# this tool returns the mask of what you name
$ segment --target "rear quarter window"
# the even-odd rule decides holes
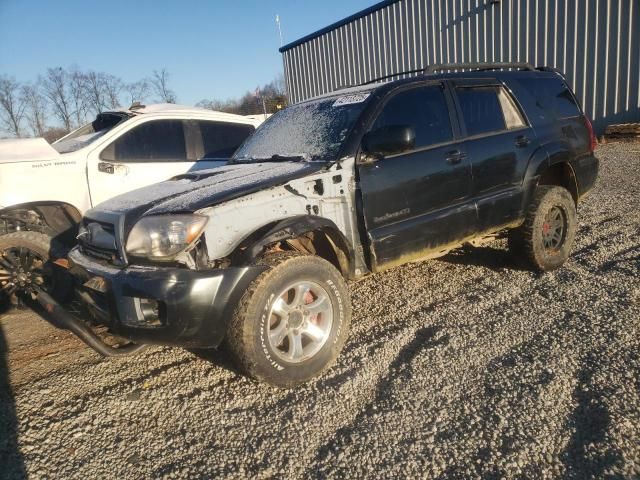
[[[571,91],[564,81],[560,79],[548,78],[532,78],[528,79],[520,79],[519,82],[528,92],[533,98],[537,107],[543,110],[553,119],[558,119],[575,117],[581,115],[580,109]]]
[[[254,131],[255,129],[252,125],[244,124],[239,124],[224,122],[198,121],[202,137],[203,149],[203,156],[199,159],[229,158]]]

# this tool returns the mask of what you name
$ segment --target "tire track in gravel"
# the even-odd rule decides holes
[[[532,292],[519,292],[517,296],[526,296],[534,293],[533,291],[538,290],[544,291],[550,289],[549,284],[544,287],[537,285],[533,285],[532,288]],[[394,377],[398,378],[402,377],[396,374],[398,373],[390,369],[388,376],[383,379],[381,384],[388,388],[387,380]],[[335,450],[335,444],[338,441],[333,441],[333,449],[331,443],[321,448],[318,457],[323,458],[323,453],[329,450]],[[371,405],[375,405],[380,402],[377,395],[376,399],[364,409],[364,413],[371,409]],[[341,433],[351,434],[351,430],[349,426],[341,428],[338,432]],[[353,421],[353,425],[360,425],[363,421],[362,414]],[[401,351],[396,358],[396,361],[401,361],[403,355]],[[513,298],[509,299],[505,299],[504,303],[507,304],[513,303]],[[411,363],[412,358],[405,358],[407,365]],[[412,345],[408,344],[407,348],[412,351]],[[420,336],[417,332],[416,338],[420,338]],[[553,285],[551,289],[555,288],[558,285]],[[462,304],[467,303],[463,299]],[[575,288],[582,288],[579,286]]]
[[[389,362],[390,366],[386,374],[376,383],[375,394],[367,394],[370,399],[353,418],[350,423],[339,428],[335,437],[317,450],[315,461],[308,463],[314,464],[326,457],[326,452],[344,450],[344,438],[351,437],[354,430],[360,428],[373,413],[379,415],[386,410],[378,405],[385,405],[382,392],[389,392],[396,380],[402,380],[408,378],[398,370],[402,365],[409,373],[411,364],[415,357],[423,353],[419,347],[425,341],[425,336],[444,331],[444,327],[440,323],[436,326],[430,325],[407,332],[402,338],[410,340],[401,343],[401,347],[394,356],[393,360]],[[504,305],[512,303],[514,298],[528,295],[539,286],[535,284],[529,284],[526,289],[521,288],[510,290],[508,294],[490,300],[485,311],[500,311]],[[441,316],[449,316],[453,314],[460,308],[459,304],[467,305],[469,297],[475,296],[476,292],[468,292],[461,297],[457,294],[458,302],[451,302],[437,312]],[[461,345],[457,348],[466,348],[463,355],[476,358],[475,368],[482,368],[483,364],[477,360],[482,357],[477,350],[482,347],[482,338],[475,338],[471,345]],[[426,345],[427,349],[446,344],[457,337],[448,333],[442,335],[437,343]],[[468,385],[464,382],[456,386],[454,391],[468,391]],[[458,373],[446,367],[442,369],[453,374]],[[456,346],[448,345],[447,350],[456,350]],[[459,290],[465,290],[469,285],[463,284]],[[468,365],[463,368],[473,370],[472,366]],[[455,357],[450,363],[456,363]]]

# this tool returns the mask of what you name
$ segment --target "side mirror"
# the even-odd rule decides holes
[[[364,152],[374,156],[381,156],[397,154],[415,148],[415,132],[413,127],[402,125],[384,127],[368,132],[363,138],[362,145]]]

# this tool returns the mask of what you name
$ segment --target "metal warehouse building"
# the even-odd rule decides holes
[[[607,124],[640,121],[640,0],[396,0],[382,2],[281,48],[287,86],[291,102],[296,102],[343,87],[360,84],[383,76],[421,68],[434,64],[464,62],[528,62],[537,66],[552,66],[563,71],[598,131],[602,132]]]

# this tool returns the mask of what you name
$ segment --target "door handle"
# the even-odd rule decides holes
[[[98,165],[98,171],[104,173],[110,174],[114,174],[115,173],[115,169],[113,164],[105,162],[99,162]]]
[[[458,150],[453,150],[448,152],[446,158],[445,157],[446,162],[452,165],[453,165],[460,163],[465,157],[466,159],[466,155],[465,153]]]
[[[105,162],[98,162],[98,171],[103,173],[112,174],[116,174],[120,176],[126,176],[129,172],[129,167],[125,165],[120,164],[116,164]]]
[[[529,145],[530,143],[530,139],[523,135],[521,135],[515,138],[515,145],[518,147],[525,147]]]

